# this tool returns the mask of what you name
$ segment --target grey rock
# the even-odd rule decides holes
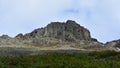
[[[21,33],[19,34],[14,38],[18,38],[23,39],[24,35]]]
[[[118,40],[116,40],[108,42],[104,45],[107,47],[116,48],[120,48],[120,39]]]
[[[91,40],[91,38],[89,30],[88,30],[85,28],[81,26],[74,21],[70,20],[69,19],[66,23],[62,22],[53,22],[49,24],[44,28],[40,29],[40,28],[35,30],[32,32],[28,34],[26,34],[26,36],[34,38],[49,37],[55,38],[67,41],[83,40]]]
[[[98,42],[98,40],[94,38],[91,38],[92,41]]]
[[[7,35],[3,35],[1,36],[0,37],[0,38],[5,39],[7,39],[12,38]]]
[[[65,21],[67,22],[52,22],[45,27],[44,28],[40,28],[36,29],[30,33],[24,34],[26,35],[20,34],[19,34],[14,38],[18,38],[21,39],[19,38],[26,40],[33,40],[35,43],[35,41],[38,42],[39,41],[40,43],[41,38],[46,38],[47,37],[52,38],[59,39],[63,41],[75,42],[77,40],[88,40],[86,41],[91,40],[93,39],[91,38],[89,30],[85,28],[82,26],[81,26],[74,21],[70,20]]]
[[[56,42],[53,43],[59,43],[57,41],[55,40],[63,41],[63,43],[66,42],[70,42],[74,43],[78,42],[82,40],[91,41],[98,41],[95,39],[91,38],[91,36],[89,30],[85,28],[82,26],[81,26],[74,21],[70,20],[65,21],[67,22],[52,22],[45,27],[43,28],[39,28],[34,30],[30,33],[24,34],[26,35],[19,34],[15,37],[17,38],[21,38],[28,41],[33,41],[30,43],[40,44],[44,45],[43,44],[47,45],[45,44],[50,44],[54,42],[52,41],[56,41]]]
[[[44,36],[58,38],[63,38],[65,31],[65,23],[56,22],[52,22],[52,23],[47,25],[47,27],[45,27],[45,32]]]
[[[75,47],[91,48],[91,50],[94,46],[94,50],[96,47],[96,49],[102,47],[100,48],[104,47],[102,45],[104,44],[100,44],[97,40],[98,39],[91,38],[91,36],[89,30],[78,24],[74,21],[70,20],[65,21],[67,22],[52,22],[45,27],[36,29],[29,33],[24,34],[24,35],[21,33],[16,36],[14,37],[16,38],[8,39],[3,40],[2,38],[9,38],[9,36],[5,35],[1,36],[0,39],[1,39],[0,42],[1,46],[3,43],[5,46],[7,41],[11,46],[11,44],[14,45],[14,44],[17,45],[31,45],[44,46],[48,46],[63,45],[61,46],[67,45]]]

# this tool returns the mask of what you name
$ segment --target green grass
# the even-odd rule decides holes
[[[79,53],[73,54],[67,54],[63,53],[65,54],[57,53],[52,53],[41,55],[30,56],[26,56],[22,57],[24,56],[12,57],[0,57],[0,68],[120,68],[120,52],[109,51],[105,51],[103,52],[94,52],[87,54],[80,53],[78,54]]]

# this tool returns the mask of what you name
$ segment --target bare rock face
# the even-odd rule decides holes
[[[42,37],[47,37],[54,38],[66,41],[71,41],[72,42],[78,40],[92,40],[90,34],[89,30],[88,30],[85,28],[81,26],[74,21],[70,20],[68,20],[68,21],[64,23],[65,22],[53,22],[47,25],[45,28],[41,28],[37,29],[30,33],[24,35],[24,38],[29,39],[34,39],[32,38],[36,39],[34,38],[40,39]]]
[[[120,50],[120,39],[118,40],[111,41],[106,43],[105,46],[111,49],[116,50]]]
[[[102,47],[103,44],[99,43],[96,39],[92,38],[91,37],[89,30],[78,24],[74,21],[70,20],[65,21],[67,22],[52,22],[45,27],[44,28],[40,28],[36,29],[29,33],[23,35],[22,33],[21,35],[21,33],[16,36],[14,37],[16,38],[5,39],[3,42],[3,40],[2,38],[8,38],[8,36],[5,36],[7,35],[1,37],[0,40],[1,44],[0,45],[4,45],[2,44],[6,45],[6,43],[6,42],[11,45],[30,45],[45,46],[56,46],[58,45],[63,46],[68,45],[66,46],[71,46],[76,48],[80,48],[93,49],[93,48],[97,50],[99,49],[97,48],[102,49],[103,49],[103,45]],[[4,41],[7,41],[5,42]]]
[[[76,39],[83,40],[90,40],[91,38],[89,30],[88,30],[85,28],[81,26],[74,21],[68,20],[66,23],[65,30],[66,32],[72,34]]]
[[[29,33],[23,35],[22,33],[21,33],[16,36],[15,37],[15,38],[10,39],[9,43],[10,41],[11,43],[11,39],[13,44],[16,43],[16,45],[22,45],[20,44],[30,45],[34,45],[41,46],[46,45],[44,46],[59,45],[69,45],[73,44],[74,46],[77,45],[81,45],[81,43],[84,43],[85,46],[86,44],[86,41],[92,41],[97,42],[96,39],[91,38],[89,30],[85,28],[82,26],[81,26],[74,21],[70,20],[65,21],[67,22],[52,22],[45,27],[44,28],[40,28],[36,29]],[[89,44],[89,43],[87,44],[88,46]]]
[[[52,22],[45,27],[44,28],[40,28],[36,29],[30,33],[24,34],[26,35],[18,34],[16,37],[16,38],[21,39],[25,42],[23,43],[31,44],[32,42],[32,46],[34,43],[34,45],[41,46],[46,45],[44,46],[59,45],[65,46],[63,45],[69,45],[74,47],[78,46],[76,47],[80,47],[87,48],[87,46],[91,46],[95,48],[94,49],[98,47],[102,47],[103,48],[103,46],[102,46],[103,44],[100,44],[96,39],[92,38],[91,37],[89,30],[85,28],[82,26],[81,26],[74,21],[70,20],[69,20],[65,22]],[[91,44],[92,43],[94,44]]]
[[[12,38],[7,35],[3,35],[1,36],[0,37],[2,39],[7,39]]]
[[[15,38],[23,38],[24,37],[22,33],[18,34]]]

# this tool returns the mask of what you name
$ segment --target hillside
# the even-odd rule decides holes
[[[72,50],[89,51],[96,51],[113,50],[117,50],[118,52],[119,48],[119,42],[115,41],[109,42],[105,44],[101,43],[96,39],[91,37],[90,32],[88,29],[80,25],[74,21],[70,20],[65,21],[67,22],[52,22],[46,26],[45,27],[36,29],[29,33],[24,34],[24,35],[21,33],[17,35],[13,38],[9,37],[8,35],[4,35],[0,36],[0,48],[3,49],[8,48],[10,51],[5,51],[9,53],[11,51],[14,52],[19,52],[23,51],[24,54],[24,50],[27,51],[25,50],[32,52],[30,53],[34,52],[34,53],[41,50]],[[18,47],[18,51],[17,49]]]

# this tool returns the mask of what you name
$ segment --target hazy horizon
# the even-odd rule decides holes
[[[34,29],[43,27],[47,25],[48,23],[53,22],[59,21],[60,22],[64,22],[68,20],[73,20],[75,21],[89,30],[90,30],[92,37],[97,39],[101,42],[105,42],[113,40],[120,39],[120,31],[119,33],[120,25],[120,5],[120,1],[118,0],[0,0],[0,35],[6,34],[12,37],[20,33],[24,33],[22,34],[28,33],[34,30]]]

